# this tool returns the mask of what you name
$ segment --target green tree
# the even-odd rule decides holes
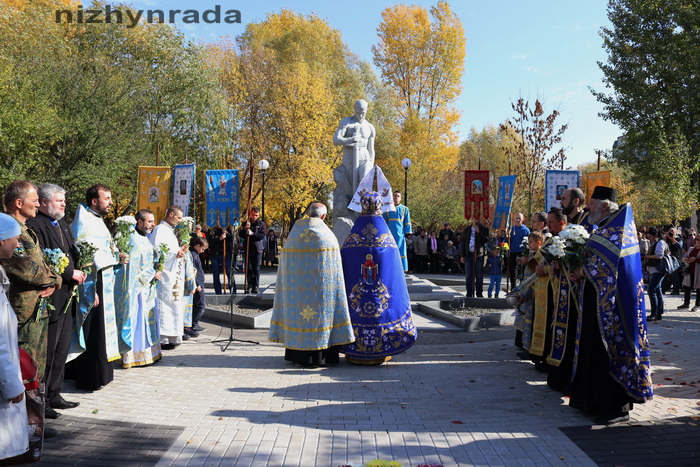
[[[632,169],[639,180],[657,180],[660,175],[658,171],[673,168],[675,178],[672,186],[659,185],[663,194],[684,207],[699,199],[700,165],[700,97],[696,91],[700,86],[700,7],[695,0],[670,0],[663,2],[651,0],[610,0],[608,4],[608,17],[612,25],[602,29],[603,45],[608,54],[607,63],[599,63],[608,92],[593,91],[597,99],[604,104],[603,117],[619,125],[624,130],[624,145],[613,153],[613,158]],[[681,213],[666,212],[672,217]]]

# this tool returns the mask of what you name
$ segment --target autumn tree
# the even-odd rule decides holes
[[[332,143],[332,135],[340,119],[352,111],[354,101],[359,98],[371,98],[370,91],[380,95],[380,90],[372,79],[369,67],[348,51],[338,31],[330,27],[328,23],[314,15],[306,16],[287,10],[270,14],[264,21],[249,24],[245,32],[232,43],[218,43],[212,51],[219,59],[220,75],[233,109],[237,134],[234,144],[235,164],[242,168],[265,158],[270,164],[266,178],[266,203],[270,207],[266,213],[269,219],[289,228],[314,199],[328,199],[333,189],[333,170],[340,162],[340,153]],[[260,185],[255,183],[254,197],[260,196]],[[243,178],[243,186],[251,182]]]
[[[501,125],[502,131],[513,132],[517,135],[516,144],[506,148],[510,163],[518,176],[516,186],[516,191],[527,194],[525,211],[529,214],[533,213],[537,206],[543,205],[544,193],[544,178],[547,169],[563,169],[566,157],[564,148],[556,148],[562,141],[562,135],[569,126],[565,124],[560,126],[557,121],[560,115],[556,109],[547,115],[541,102],[536,98],[534,108],[530,108],[530,104],[521,97],[517,102],[512,104],[512,109],[517,116]]]
[[[452,12],[448,3],[441,1],[429,10],[418,6],[397,5],[386,8],[382,13],[382,22],[378,29],[379,42],[373,48],[374,63],[380,70],[382,80],[394,94],[398,123],[398,151],[390,169],[392,173],[400,167],[399,162],[405,156],[412,160],[411,176],[412,180],[444,180],[449,172],[455,169],[458,156],[458,140],[454,128],[461,116],[454,105],[461,92],[461,80],[464,73],[464,63],[466,44],[463,27],[458,17]],[[410,191],[409,202],[415,218],[421,222],[427,222],[429,218],[422,218],[423,214],[434,210],[435,199],[445,194],[438,184],[431,184],[419,190]]]
[[[700,34],[700,8],[695,0],[671,0],[664,2],[648,0],[610,0],[608,4],[608,17],[612,26],[602,28],[603,46],[608,53],[607,62],[598,64],[604,75],[605,91],[593,91],[595,96],[604,106],[603,117],[621,127],[624,132],[624,145],[613,153],[613,158],[633,170],[638,180],[648,180],[654,185],[661,179],[674,181],[671,185],[659,184],[660,193],[676,205],[687,206],[700,200],[700,97],[696,91],[700,86]],[[680,212],[664,211],[671,217],[689,214],[685,208]]]

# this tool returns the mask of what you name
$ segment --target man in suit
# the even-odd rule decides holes
[[[67,409],[77,407],[79,403],[66,401],[60,394],[64,378],[64,368],[70,344],[77,298],[72,296],[75,286],[84,282],[86,274],[74,265],[74,240],[69,227],[64,219],[65,211],[65,189],[53,184],[43,184],[38,188],[39,204],[37,216],[26,221],[27,225],[37,236],[41,249],[58,249],[67,255],[69,263],[61,275],[62,285],[51,297],[51,303],[55,309],[49,311],[47,362],[44,380],[46,387],[46,417],[56,419],[60,414],[54,409]]]
[[[488,241],[488,228],[474,219],[473,224],[465,228],[463,232],[460,248],[460,260],[465,266],[465,273],[467,297],[475,297],[474,292],[476,289],[476,297],[483,297],[483,277],[484,255],[484,247]]]

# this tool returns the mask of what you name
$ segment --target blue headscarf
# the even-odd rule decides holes
[[[7,239],[19,236],[21,232],[20,226],[17,220],[10,216],[4,213],[0,213],[0,240],[7,240]]]

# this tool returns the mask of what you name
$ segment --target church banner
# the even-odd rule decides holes
[[[174,167],[173,174],[174,179],[173,198],[173,204],[181,208],[183,212],[184,216],[190,216],[190,205],[195,173],[195,164],[179,164]]]
[[[489,199],[488,195],[489,181],[489,170],[467,170],[465,173],[465,218],[468,220],[475,218],[478,220],[488,220],[489,216]]]
[[[517,176],[515,175],[505,176],[499,177],[499,182],[498,193],[495,212],[494,216],[493,229],[508,229],[510,222],[509,223],[514,190]]]
[[[611,171],[600,171],[598,172],[592,172],[584,175],[584,179],[586,184],[586,200],[589,200],[596,186],[602,186],[611,187]]]
[[[238,170],[226,169],[222,170],[205,170],[206,216],[206,222],[208,226],[212,227],[216,226],[227,227],[235,224],[235,221],[239,219],[239,185]]]
[[[552,170],[546,170],[545,187],[545,212],[549,212],[552,207],[561,207],[560,203],[561,197],[565,191],[569,188],[579,187],[580,174],[578,171]]]
[[[171,175],[171,171],[170,167],[163,167],[141,166],[139,170],[138,185],[139,189],[138,196],[138,209],[148,209],[153,211],[156,223],[158,223],[165,218],[165,213],[168,207]]]

